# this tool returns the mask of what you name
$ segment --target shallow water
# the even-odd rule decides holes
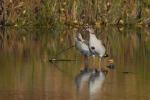
[[[99,75],[91,79],[91,73],[81,73],[80,69],[85,66],[83,58],[81,54],[74,47],[70,47],[74,44],[75,31],[71,29],[66,29],[66,31],[54,31],[46,29],[19,29],[9,28],[1,31],[0,42],[0,100],[101,100],[150,100],[150,78],[149,74],[150,66],[150,34],[148,29],[130,29],[118,30],[117,28],[107,29],[101,31],[97,30],[97,36],[103,40],[106,45],[107,51],[111,59],[114,59],[115,69],[113,70],[109,70],[107,76]],[[68,60],[75,60],[73,61],[60,61],[52,63],[47,60],[54,58],[59,60],[63,59]],[[94,59],[90,58],[89,63],[89,67],[93,69],[93,60]],[[103,66],[108,65],[106,60]]]

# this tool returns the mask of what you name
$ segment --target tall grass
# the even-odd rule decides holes
[[[2,0],[0,3],[0,26],[4,25],[5,16],[4,13],[4,1]]]
[[[61,25],[66,23],[70,25],[78,24],[80,25],[84,23],[89,23],[98,26],[102,25],[115,24],[119,25],[136,24],[143,24],[150,20],[146,20],[150,17],[150,0],[142,0],[144,1],[138,0],[87,0],[37,0],[4,0],[5,6],[4,5],[5,10],[3,10],[4,14],[5,14],[5,18],[6,25],[10,25],[21,26],[28,25],[33,26],[31,25],[44,26],[53,27],[54,25],[56,26],[61,23]],[[0,19],[0,20],[4,20],[4,19]]]

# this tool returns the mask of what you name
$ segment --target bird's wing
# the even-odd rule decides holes
[[[83,42],[76,40],[75,43],[76,48],[82,52],[87,51],[85,52],[89,52],[89,48],[88,45],[87,45]]]
[[[106,50],[104,46],[101,41],[102,40],[97,40],[99,39],[95,40],[95,45],[94,43],[95,48],[95,52],[100,56],[102,56],[100,57],[104,56]]]

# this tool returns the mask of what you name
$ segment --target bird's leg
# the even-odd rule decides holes
[[[99,71],[102,71],[106,76],[108,72],[108,70],[104,67],[102,67],[103,58],[100,58],[99,61]]]
[[[85,56],[82,56],[82,61],[84,62],[81,67],[80,70],[81,71],[83,71],[85,66],[84,63],[85,65]]]
[[[96,68],[96,61],[94,60],[96,60],[94,55],[93,58],[93,66],[95,70]]]
[[[88,58],[88,56],[84,55],[84,69],[88,69],[89,65]]]
[[[101,64],[102,58],[99,58],[99,71],[101,71]]]

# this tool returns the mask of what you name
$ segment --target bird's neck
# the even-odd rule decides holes
[[[93,38],[97,39],[96,35],[91,33],[90,34],[90,39],[94,39]]]
[[[84,40],[81,35],[80,32],[77,37],[79,41],[80,40],[82,42],[84,42]]]

